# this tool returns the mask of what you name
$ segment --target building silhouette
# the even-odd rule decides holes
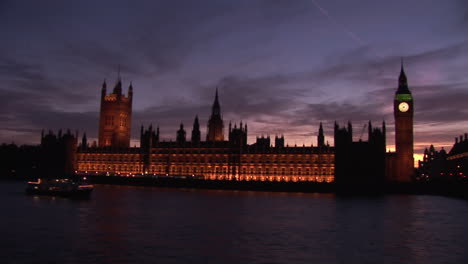
[[[443,147],[438,152],[433,145],[425,149],[424,153],[423,160],[419,162],[419,166],[417,170],[417,175],[416,179],[419,181],[444,183],[448,182],[461,183],[459,182],[468,183],[468,132],[455,138],[454,143],[449,152],[446,152]]]
[[[369,186],[381,185],[384,181],[397,182],[408,182],[413,180],[414,167],[413,156],[413,98],[408,86],[406,75],[402,63],[398,86],[393,102],[394,108],[396,153],[385,153],[386,145],[386,128],[383,122],[381,128],[375,128],[368,122],[368,140],[353,141],[353,130],[351,122],[344,129],[335,124],[334,131],[335,147],[326,143],[322,122],[318,125],[317,146],[285,146],[285,136],[275,136],[274,141],[268,136],[257,137],[255,144],[247,144],[248,128],[246,123],[229,123],[226,140],[224,133],[224,124],[217,87],[207,126],[206,140],[202,141],[198,116],[194,117],[190,139],[183,123],[175,133],[176,141],[160,141],[159,127],[154,128],[151,124],[146,128],[142,125],[140,131],[140,147],[129,148],[133,89],[130,85],[127,98],[122,93],[120,75],[112,93],[106,96],[106,82],[102,88],[99,134],[99,145],[89,147],[85,134],[77,151],[76,170],[79,174],[101,174],[126,176],[143,175],[151,175],[181,177],[196,177],[204,179],[223,180],[290,181],[336,182],[340,184],[363,184]]]
[[[429,148],[425,148],[422,160],[418,162],[417,177],[416,179],[419,181],[423,181],[446,180],[449,175],[447,172],[448,167],[447,164],[447,152],[443,148],[438,152],[432,144]]]
[[[78,136],[76,132],[74,136],[68,129],[66,133],[62,133],[62,129],[56,134],[50,131],[46,134],[42,132],[41,136],[40,153],[40,165],[38,169],[38,175],[37,176],[53,178],[59,178],[73,175],[77,166],[77,142]],[[83,138],[87,137],[84,134]]]
[[[360,141],[353,141],[353,130],[352,125],[349,121],[347,127],[340,127],[336,122],[334,127],[335,150],[335,168],[336,166],[335,179],[336,183],[347,188],[359,186],[368,187],[379,187],[384,183],[385,179],[386,130],[384,122],[381,129],[373,127],[369,120],[368,127],[368,141],[358,140]]]
[[[218,89],[216,89],[215,97],[208,125],[206,141],[201,141],[198,116],[195,117],[190,140],[187,139],[184,125],[180,124],[179,129],[176,133],[176,141],[160,141],[158,126],[155,130],[151,124],[147,129],[142,125],[140,131],[140,147],[129,148],[127,134],[123,134],[118,141],[112,141],[115,137],[103,138],[111,140],[109,144],[100,144],[96,147],[89,147],[84,137],[77,153],[77,174],[100,174],[131,176],[144,174],[183,177],[197,177],[205,179],[273,181],[301,181],[334,182],[334,149],[325,143],[325,138],[321,123],[319,129],[318,138],[319,146],[284,146],[284,136],[275,138],[275,146],[270,144],[270,137],[258,137],[254,144],[248,145],[247,141],[248,129],[247,124],[229,124],[228,139],[224,139],[224,127],[219,100]],[[120,97],[120,103],[125,113],[131,113],[131,94],[128,101]],[[101,108],[101,116],[104,121],[109,112],[115,116],[124,112],[113,112],[107,108]],[[119,90],[115,89],[110,96],[118,99]],[[109,126],[109,130],[115,134],[120,127]],[[105,98],[102,103],[107,104]]]
[[[446,171],[445,174],[449,176],[454,180],[459,181],[468,182],[468,134],[466,133],[463,135],[461,135],[457,138],[455,138],[455,142],[451,149],[447,155]]]

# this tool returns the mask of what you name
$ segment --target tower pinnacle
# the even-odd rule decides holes
[[[218,96],[218,87],[216,87],[215,99],[213,104],[212,111],[212,115],[220,115],[220,106]]]
[[[223,141],[224,139],[224,124],[221,115],[220,106],[218,96],[218,88],[216,88],[215,99],[212,108],[212,112],[208,122],[208,126],[207,141]]]
[[[200,142],[201,136],[200,130],[199,128],[199,124],[198,115],[196,115],[194,122],[192,131],[192,135],[191,140],[193,144],[198,144]]]
[[[106,97],[106,91],[107,93],[106,89],[107,87],[106,80],[105,78],[102,85],[101,94],[101,100],[104,100],[105,95]]]
[[[318,143],[318,146],[321,147],[325,146],[324,135],[322,123],[320,121],[319,131],[317,139]]]
[[[408,84],[406,75],[404,70],[403,57],[401,60],[401,68],[399,78],[399,84],[398,89],[396,93],[399,94],[411,94],[408,88]]]

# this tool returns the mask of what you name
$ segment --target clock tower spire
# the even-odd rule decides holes
[[[414,111],[413,102],[413,98],[408,86],[407,78],[404,70],[403,61],[402,59],[398,88],[395,94],[394,101],[395,134],[396,160],[395,169],[391,176],[391,181],[406,182],[411,182],[414,173],[413,142],[413,117]]]

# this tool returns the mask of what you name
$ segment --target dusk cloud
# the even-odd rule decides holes
[[[0,4],[0,29],[4,35],[0,44],[0,142],[37,143],[41,129],[76,128],[93,138],[97,137],[100,89],[104,78],[111,90],[115,83],[119,66],[125,93],[131,81],[134,87],[132,138],[138,139],[140,125],[159,124],[164,139],[173,139],[180,123],[190,132],[195,115],[199,115],[203,138],[214,97],[215,88],[219,88],[221,107],[227,131],[228,121],[248,123],[250,144],[259,135],[285,134],[288,144],[314,144],[319,123],[323,122],[327,138],[331,144],[334,120],[342,124],[352,120],[357,132],[370,120],[377,125],[386,120],[388,127],[388,143],[392,145],[393,127],[392,105],[402,56],[415,102],[415,139],[418,145],[429,143],[447,145],[454,136],[464,132],[465,122],[468,79],[468,37],[466,33],[468,6],[466,0],[412,2],[362,1],[357,4],[340,1],[320,1],[328,17],[309,0],[293,1],[278,0],[236,1],[122,1],[88,1],[68,2],[47,0],[25,2],[4,0]],[[349,32],[359,37],[363,42],[354,41]]]

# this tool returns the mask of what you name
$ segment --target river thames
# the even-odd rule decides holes
[[[28,196],[24,194],[25,183],[0,182],[1,233],[0,246],[1,263],[468,263],[468,201],[436,196],[406,195],[390,195],[378,197],[338,197],[333,194],[314,194],[172,189],[97,185],[90,200],[74,200],[42,196]]]

